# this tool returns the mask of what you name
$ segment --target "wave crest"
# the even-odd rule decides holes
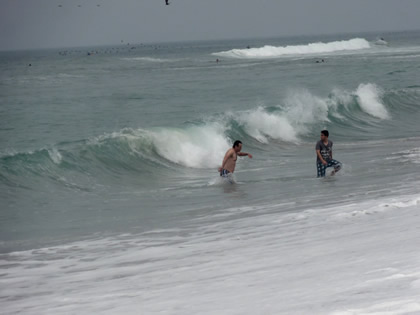
[[[259,107],[249,110],[210,116],[203,121],[199,121],[177,128],[164,127],[145,130],[126,128],[119,131],[72,143],[56,144],[54,147],[19,153],[9,149],[0,155],[0,176],[12,182],[14,177],[29,173],[35,176],[43,176],[47,173],[52,178],[61,178],[70,171],[82,172],[83,174],[132,172],[150,174],[158,170],[164,172],[174,170],[179,166],[202,169],[213,168],[219,166],[227,149],[231,147],[233,141],[237,139],[244,140],[251,149],[259,147],[258,143],[266,144],[273,140],[289,143],[296,143],[304,140],[325,127],[338,127],[335,132],[345,137],[350,133],[354,135],[359,131],[364,132],[365,125],[378,126],[380,121],[391,118],[383,101],[384,90],[372,83],[362,83],[353,91],[335,89],[326,97],[319,97],[304,89],[293,90],[275,107]]]
[[[294,142],[298,140],[298,136],[296,131],[286,117],[272,113],[267,113],[261,106],[259,108],[250,112],[240,115],[239,120],[240,124],[243,125],[246,133],[253,138],[262,143],[268,143],[268,138],[284,140],[290,142]]]
[[[224,133],[224,126],[216,123],[212,123],[201,126],[195,126],[184,129],[173,129],[165,128],[149,133],[154,146],[158,154],[171,162],[185,166],[195,168],[217,167],[220,163],[226,151],[231,145]]]
[[[234,49],[232,50],[214,53],[214,55],[225,57],[240,58],[272,58],[290,55],[304,55],[324,53],[330,53],[340,51],[346,51],[366,49],[371,47],[368,41],[362,38],[354,38],[354,39],[330,42],[326,43],[321,42],[306,44],[308,45],[301,45],[281,46],[279,47],[266,45],[266,46],[258,48],[242,49]]]
[[[355,93],[358,99],[358,102],[363,111],[375,117],[382,119],[390,119],[389,114],[381,100],[383,94],[383,90],[376,85],[371,83],[365,84],[360,84]]]
[[[348,120],[354,123],[353,128],[357,128],[356,122],[365,122],[389,119],[390,116],[382,100],[384,92],[381,88],[374,84],[370,83],[362,83],[353,91],[349,91],[334,89],[328,97],[323,98],[312,94],[307,89],[299,89],[290,91],[285,99],[281,101],[280,105],[270,109],[259,107],[255,110],[239,113],[237,119],[240,126],[243,126],[244,132],[249,136],[261,143],[268,143],[270,138],[277,140],[288,142],[299,142],[301,137],[310,134],[317,128],[328,123],[339,123]]]

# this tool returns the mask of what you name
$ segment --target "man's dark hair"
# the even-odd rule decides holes
[[[322,130],[321,132],[324,136],[329,137],[329,133],[328,130]]]
[[[233,145],[233,149],[234,148],[237,146],[240,146],[238,145],[243,143],[239,140],[236,140]]]

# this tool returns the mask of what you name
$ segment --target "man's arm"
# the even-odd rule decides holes
[[[330,159],[332,160],[333,159],[332,148],[330,151]]]
[[[326,165],[327,163],[323,158],[320,152],[320,150],[316,150],[316,153],[322,164]]]
[[[330,158],[332,161],[333,157],[333,152],[332,148],[333,146],[333,142],[331,141],[330,140],[331,146],[329,154],[330,152]]]
[[[248,153],[242,152],[238,152],[237,155],[242,156],[249,156],[247,157],[252,158],[252,155]]]

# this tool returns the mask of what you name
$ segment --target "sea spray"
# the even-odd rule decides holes
[[[286,117],[273,113],[267,113],[264,108],[258,107],[257,109],[239,115],[239,122],[244,125],[244,128],[247,134],[258,141],[264,143],[269,143],[268,138],[277,139],[289,142],[293,142],[298,140],[297,133]]]
[[[167,128],[162,128],[156,131],[150,133],[152,140],[157,152],[163,157],[170,161],[184,166],[196,168],[208,168],[218,166],[222,160],[225,152],[231,145],[224,133],[224,127],[216,123],[200,126],[193,126],[185,129]]]
[[[269,110],[261,106],[256,109],[243,112],[239,114],[237,120],[247,134],[259,142],[264,143],[269,143],[269,139],[274,139],[289,142],[299,142],[302,136],[310,135],[314,127],[323,128],[328,123],[332,123],[332,119],[335,119],[337,125],[342,121],[349,120],[357,122],[366,122],[372,119],[388,119],[389,115],[387,110],[381,99],[383,92],[381,88],[371,82],[367,84],[360,84],[356,90],[352,91],[343,90],[336,88],[326,97],[320,97],[311,93],[308,89],[296,89],[290,90],[285,98],[279,101],[281,103],[273,109]],[[353,125],[353,128],[358,129],[358,125]]]
[[[389,119],[389,114],[385,107],[381,102],[381,98],[383,94],[383,90],[374,84],[368,83],[366,84],[360,84],[355,93],[358,99],[358,102],[362,110],[371,115],[378,118],[383,119]]]

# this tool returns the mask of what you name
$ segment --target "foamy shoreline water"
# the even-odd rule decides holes
[[[397,202],[393,199],[378,200],[380,204],[366,202],[286,214],[271,214],[206,225],[197,229],[158,231],[141,235],[123,235],[113,238],[101,239],[30,251],[1,255],[2,279],[3,314],[42,312],[48,314],[74,313],[87,314],[94,312],[109,313],[138,313],[151,314],[159,312],[182,314],[189,312],[204,314],[218,313],[227,314],[263,312],[273,314],[301,313],[324,314],[356,314],[389,311],[395,314],[419,311],[420,278],[419,259],[416,249],[417,227],[419,223],[420,196],[404,196]],[[394,292],[395,285],[402,289]]]
[[[419,84],[420,33],[382,34],[389,45],[373,45],[378,34],[369,34],[168,44],[164,46],[110,49],[89,55],[82,52],[65,54],[55,51],[0,53],[0,111],[2,118],[0,160],[0,299],[3,313],[46,314],[72,313],[185,314],[403,314],[419,312],[420,257],[417,252],[420,174]],[[344,165],[335,177],[316,179],[315,146],[321,129],[328,129],[333,143],[333,157]],[[243,149],[254,157],[238,158],[233,185],[222,180],[217,171],[225,153],[235,139],[243,140]],[[287,48],[288,55],[242,58],[213,55],[249,46]],[[371,47],[365,48],[348,38],[363,38]],[[263,52],[253,47],[243,52]],[[341,50],[343,45],[354,50]]]

